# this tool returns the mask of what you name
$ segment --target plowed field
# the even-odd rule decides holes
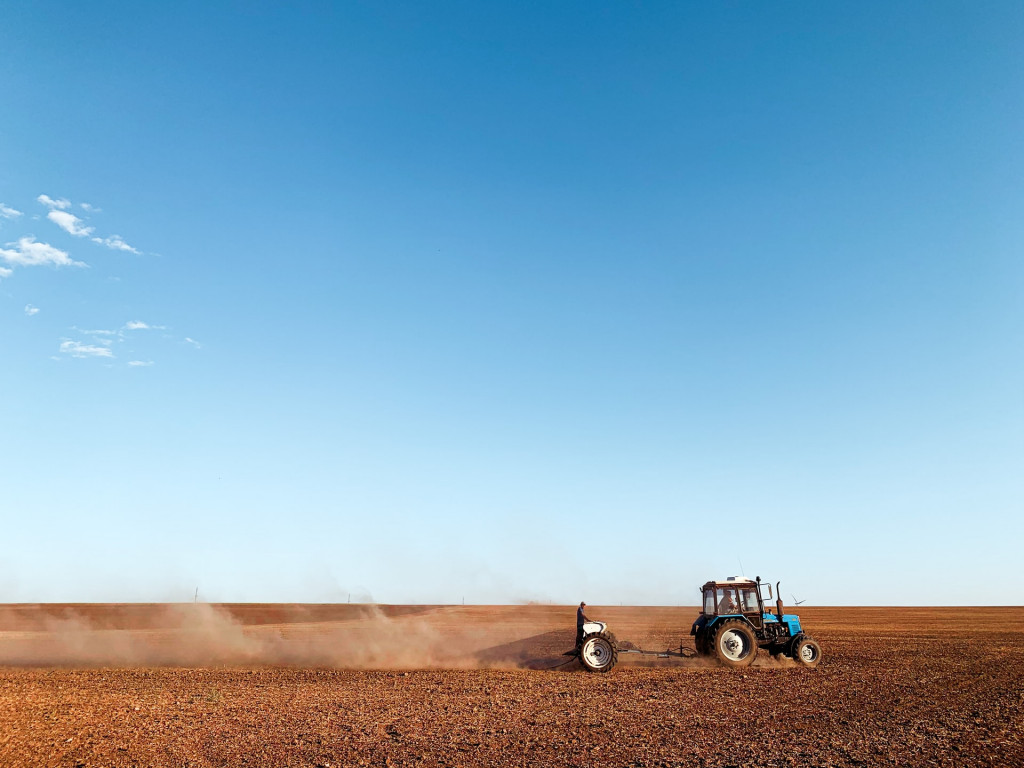
[[[812,671],[763,656],[748,670],[734,671],[693,660],[623,660],[609,675],[590,675],[561,655],[574,641],[574,608],[546,606],[290,606],[0,605],[0,766],[291,766],[406,765],[726,766],[1024,765],[1024,608],[795,608],[824,650],[824,662]],[[688,633],[696,608],[592,608],[587,614],[607,622],[619,638],[646,648],[693,647]]]

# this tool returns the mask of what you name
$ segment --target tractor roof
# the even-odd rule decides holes
[[[704,588],[711,586],[719,587],[756,585],[755,581],[751,579],[743,577],[729,577],[723,580],[715,580],[706,582]]]

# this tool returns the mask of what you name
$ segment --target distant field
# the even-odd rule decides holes
[[[0,766],[75,766],[524,765],[719,766],[734,765],[1024,765],[1024,608],[794,608],[823,647],[824,661],[815,671],[764,657],[746,671],[727,670],[701,660],[623,660],[610,675],[589,675],[560,654],[574,642],[574,608],[554,606],[176,605],[89,605],[0,605]],[[688,632],[697,608],[590,607],[587,614],[607,622],[619,638],[650,649],[693,647]]]

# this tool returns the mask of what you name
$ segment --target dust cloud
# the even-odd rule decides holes
[[[173,604],[141,606],[0,606],[0,666],[109,667],[279,665],[283,666],[370,669],[517,667],[530,657],[529,648],[518,648],[509,638],[520,641],[535,628],[524,625],[511,632],[508,626],[464,626],[443,607],[431,610],[367,605],[338,607],[328,619],[300,606],[222,606],[206,604]]]

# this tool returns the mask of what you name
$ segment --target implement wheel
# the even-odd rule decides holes
[[[593,633],[584,638],[580,647],[579,657],[582,665],[588,672],[603,673],[609,672],[617,663],[617,648],[613,637],[606,633]]]
[[[752,630],[745,622],[738,620],[729,620],[720,624],[716,629],[712,643],[712,651],[719,662],[727,666],[737,668],[749,666],[756,657],[758,649],[757,642]]]
[[[792,656],[796,662],[802,666],[809,668],[814,668],[820,663],[821,657],[821,651],[820,647],[814,639],[806,635],[802,635],[797,638],[793,644]]]

